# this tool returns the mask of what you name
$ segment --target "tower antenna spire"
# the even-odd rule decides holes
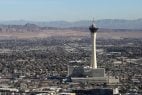
[[[95,18],[93,16],[93,19],[92,23],[95,23]]]
[[[95,22],[95,18],[93,17],[92,23],[92,27],[95,27],[96,28]]]

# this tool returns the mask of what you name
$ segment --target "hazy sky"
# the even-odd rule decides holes
[[[142,0],[0,0],[0,21],[5,20],[23,20],[42,21],[64,20],[68,21],[87,20],[89,20],[93,18],[93,17],[96,19],[116,19],[114,18],[121,19],[135,19],[142,18]]]

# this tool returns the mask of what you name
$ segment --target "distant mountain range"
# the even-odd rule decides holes
[[[16,21],[0,21],[0,24],[3,25],[24,25],[28,23],[35,24],[42,27],[54,27],[63,28],[78,27],[88,27],[92,22],[88,20],[77,21],[75,22],[59,21],[53,21],[47,22],[49,21],[42,22],[28,21],[22,20],[18,20]],[[101,28],[110,29],[142,29],[142,19],[131,20],[119,19],[104,19],[100,20],[96,20],[95,22],[97,27]]]

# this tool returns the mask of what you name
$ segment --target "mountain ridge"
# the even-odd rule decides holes
[[[24,25],[28,23],[37,25],[41,27],[54,27],[63,28],[78,27],[87,27],[93,22],[88,20],[83,20],[71,22],[67,21],[34,21],[18,20],[14,20],[12,21],[0,21],[0,24],[3,25]],[[129,20],[123,19],[104,19],[100,20],[96,20],[95,22],[97,27],[101,28],[112,29],[142,29],[142,19]]]

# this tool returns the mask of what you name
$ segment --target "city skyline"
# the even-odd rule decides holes
[[[54,21],[59,20],[72,21],[85,20],[89,20],[93,18],[93,16],[96,20],[103,19],[137,19],[142,18],[142,9],[141,11],[142,6],[141,5],[142,1],[140,0],[116,0],[72,0],[36,0],[38,1],[32,0],[1,0],[0,3],[0,10],[1,12],[0,21],[17,20],[21,20],[40,21]]]

